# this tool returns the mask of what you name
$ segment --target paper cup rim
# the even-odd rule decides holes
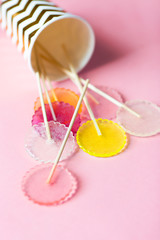
[[[89,52],[84,59],[83,63],[78,69],[77,67],[77,72],[81,71],[84,68],[91,58],[93,54],[95,47],[95,35],[93,30],[91,26],[88,22],[88,21],[79,16],[72,14],[68,13],[64,14],[66,15],[60,16],[55,19],[50,20],[50,21],[42,26],[36,33],[34,37],[34,39],[31,43],[30,48],[29,46],[28,56],[28,60],[29,66],[33,73],[34,72],[35,72],[32,66],[31,60],[32,56],[32,52],[35,42],[42,31],[47,27],[53,23],[62,19],[69,18],[67,19],[71,18],[79,20],[85,24],[88,28],[90,32],[91,36],[92,42],[90,46],[90,50]],[[67,76],[61,79],[53,80],[56,81],[60,81],[65,79],[68,78]]]

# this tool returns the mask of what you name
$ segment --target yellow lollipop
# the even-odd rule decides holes
[[[98,157],[109,157],[117,154],[124,150],[127,145],[127,137],[124,130],[116,123],[112,121],[105,119],[96,119],[97,122],[102,134],[101,136],[98,136],[93,123],[92,121],[88,121],[81,126],[78,131],[76,136],[79,147],[84,151],[91,155]]]

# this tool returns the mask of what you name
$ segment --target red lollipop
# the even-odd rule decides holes
[[[67,103],[56,101],[58,102],[53,102],[52,104],[56,117],[57,122],[61,122],[59,123],[64,124],[68,127],[71,120],[72,116],[74,112],[74,107]],[[44,122],[42,111],[42,108],[40,107],[39,106],[38,111],[37,109],[32,117],[32,126],[34,125],[38,125],[38,123],[43,122]],[[78,114],[73,125],[72,130],[72,131],[74,135],[77,131],[79,127],[81,122],[80,117],[80,115]],[[51,113],[50,108],[48,104],[45,104],[46,112],[48,121],[53,121],[53,118]]]

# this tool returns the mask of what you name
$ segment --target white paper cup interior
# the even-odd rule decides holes
[[[48,78],[55,81],[60,80],[67,78],[65,74],[59,70],[54,62],[50,61],[51,57],[52,56],[66,68],[67,68],[69,64],[64,52],[62,45],[64,45],[67,50],[70,60],[77,72],[81,70],[88,62],[92,55],[94,49],[95,43],[95,39],[93,31],[89,24],[83,19],[79,17],[67,14],[69,15],[60,17],[45,25],[36,33],[34,41],[31,44],[29,55],[29,63],[34,72],[38,71],[36,62],[35,51],[37,55],[42,73],[45,68],[45,72]],[[45,53],[40,46],[40,44],[45,49]]]

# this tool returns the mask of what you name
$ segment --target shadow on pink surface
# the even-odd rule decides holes
[[[87,67],[83,70],[84,72],[89,71],[93,69],[97,68],[110,62],[112,62],[121,58],[125,56],[129,53],[129,52],[130,51],[122,46],[117,46],[119,45],[106,39],[106,41],[102,40],[98,37],[97,37],[96,41],[95,50],[92,57],[90,61],[87,65]]]

